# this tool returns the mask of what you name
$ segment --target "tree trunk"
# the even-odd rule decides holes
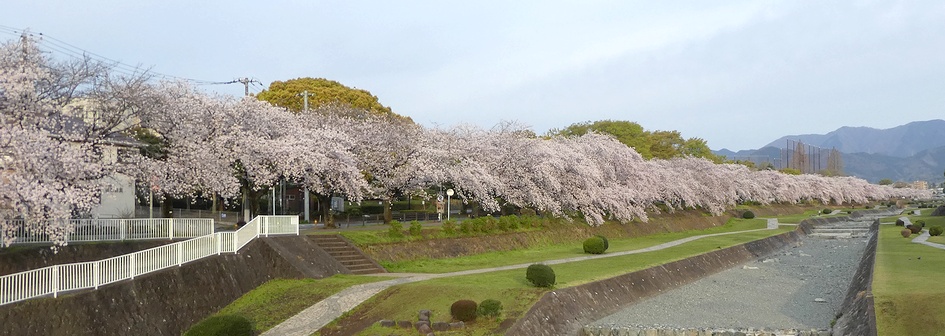
[[[384,224],[389,224],[392,220],[392,210],[391,212],[392,205],[392,201],[389,199],[383,201],[383,212]]]
[[[161,217],[164,218],[172,218],[173,203],[173,199],[169,196],[165,196],[162,200],[161,205]]]
[[[319,208],[322,213],[323,221],[325,228],[334,228],[336,227],[334,219],[332,215],[330,203],[331,199],[330,194],[329,196],[323,195],[317,195],[317,200],[319,204]]]

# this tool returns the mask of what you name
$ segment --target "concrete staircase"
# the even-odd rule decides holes
[[[365,255],[362,252],[339,235],[312,235],[311,238],[316,244],[346,268],[353,274],[363,274],[386,273],[386,270]]]
[[[863,238],[869,236],[870,227],[871,223],[864,221],[849,221],[847,222],[841,222],[817,225],[812,228],[812,233],[808,236],[815,237],[830,238],[834,239],[851,238]]]

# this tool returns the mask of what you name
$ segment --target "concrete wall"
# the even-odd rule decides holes
[[[870,229],[872,233],[844,301],[833,329],[833,335],[876,336],[877,332],[875,312],[871,284],[876,250],[878,239],[879,220],[875,220]]]
[[[803,220],[794,231],[693,257],[667,264],[579,286],[549,292],[507,331],[506,335],[676,335],[719,335],[735,334],[731,331],[697,330],[693,329],[667,330],[624,328],[607,329],[599,327],[583,329],[583,325],[607,316],[630,304],[692,282],[707,276],[768,254],[800,241],[801,237],[810,233],[813,226],[852,220],[866,215],[887,214],[889,210],[859,210],[848,216],[820,218],[816,217]],[[840,335],[875,335],[875,317],[872,307],[872,295],[861,291],[863,284],[871,282],[872,265],[875,254],[875,235],[873,235],[872,247],[868,246],[847,298],[841,311],[851,320],[849,331]],[[758,335],[821,335],[828,332],[812,330],[780,330],[767,333],[758,331]],[[873,228],[878,230],[878,220]],[[869,270],[864,269],[868,264]]]
[[[804,230],[810,224],[802,223],[798,230],[711,252],[670,263],[600,281],[553,291],[546,294],[521,318],[507,331],[505,335],[546,335],[550,336],[577,335],[584,324],[589,323],[618,311],[622,307],[640,300],[689,283],[704,277],[755,259],[782,248],[799,242]]]
[[[303,278],[305,274],[273,248],[266,240],[278,240],[280,245],[301,245],[296,250],[309,249],[310,244],[305,236],[255,239],[237,254],[226,254],[208,258],[101,288],[53,298],[35,299],[0,307],[0,335],[179,335],[195,323],[225,306],[249,291],[269,280],[279,278]],[[330,268],[309,265],[307,270],[325,270],[326,276],[339,272]]]

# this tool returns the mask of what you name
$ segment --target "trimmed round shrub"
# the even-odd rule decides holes
[[[243,316],[235,315],[221,315],[219,316],[212,316],[201,321],[192,327],[183,334],[185,336],[251,336],[255,335],[251,322]]]
[[[550,287],[554,285],[556,281],[555,274],[553,270],[550,266],[542,264],[531,264],[526,271],[526,279],[536,287]]]
[[[926,222],[923,220],[918,220],[914,223],[917,225],[924,228],[926,226]]]
[[[896,226],[904,226],[905,224],[903,220],[901,219],[897,219],[895,223]]]
[[[921,232],[922,231],[922,227],[916,224],[912,224],[907,227],[913,234],[917,234]]]
[[[477,302],[470,300],[458,300],[451,305],[450,312],[452,317],[456,320],[466,322],[470,322],[475,320],[477,315]]]
[[[937,226],[932,226],[929,230],[929,235],[932,236],[939,236],[943,234],[943,231],[945,231],[942,226],[935,225]]]
[[[824,208],[821,212],[821,213],[827,215],[825,214],[830,214],[834,211],[833,210],[828,208]]]
[[[502,312],[503,307],[501,302],[497,300],[492,299],[488,299],[481,302],[478,307],[477,312],[479,316],[496,318],[500,316]]]
[[[905,238],[911,237],[912,231],[908,229],[904,229],[900,231],[901,235]]]
[[[604,248],[605,252],[608,248],[609,250],[609,242],[607,238],[605,236],[601,235],[595,235],[603,240],[604,244]]]
[[[604,241],[601,237],[595,236],[587,239],[583,242],[583,248],[585,253],[594,254],[603,254],[606,249]]]
[[[746,211],[742,214],[742,218],[745,219],[751,219],[755,218],[755,214],[752,211],[748,210],[750,211]]]

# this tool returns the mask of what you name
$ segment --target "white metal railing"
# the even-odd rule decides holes
[[[0,277],[0,305],[50,295],[57,297],[59,293],[73,290],[93,288],[97,289],[101,286],[171,267],[176,266],[202,258],[223,253],[234,253],[257,237],[275,235],[298,235],[298,218],[294,216],[259,216],[235,232],[219,232],[205,235],[187,240],[98,261],[76,263],[50,266]]]
[[[192,238],[212,234],[214,230],[214,219],[186,218],[160,218],[157,219],[71,219],[74,231],[66,235],[65,242],[107,241],[158,239],[169,239]],[[12,220],[3,225],[9,228],[14,228],[15,236],[14,244],[39,243],[52,243],[48,236],[41,232],[35,232],[27,228],[23,220]]]

